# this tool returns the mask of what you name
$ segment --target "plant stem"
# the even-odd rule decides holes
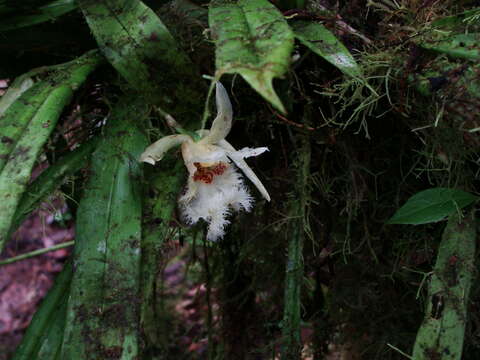
[[[306,208],[309,195],[308,186],[308,180],[310,172],[310,166],[311,150],[309,138],[305,135],[298,135],[301,144],[297,153],[297,159],[295,163],[296,176],[294,196],[290,208],[290,217],[294,219],[290,222],[290,227],[287,233],[288,239],[288,257],[286,269],[285,290],[285,303],[283,323],[283,338],[282,359],[300,359],[302,346],[301,341],[301,289],[303,281],[304,264],[302,254],[305,235],[305,227],[307,226],[306,215]],[[308,125],[310,114],[310,107],[305,107],[304,124]]]
[[[20,255],[13,257],[0,261],[0,266],[10,264],[18,261],[23,260],[49,252],[54,251],[68,247],[72,246],[74,245],[74,241],[70,241],[68,242],[62,243],[51,247],[39,249]]]

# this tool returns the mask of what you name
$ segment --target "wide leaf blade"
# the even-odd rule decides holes
[[[453,30],[457,28],[465,28],[466,24],[477,29],[478,29],[478,22],[473,20],[480,15],[480,8],[472,8],[474,9],[467,10],[459,14],[442,17],[435,20],[430,23],[430,26],[434,28],[446,30]]]
[[[345,74],[352,77],[361,77],[362,73],[361,69],[346,47],[321,23],[308,21],[295,21],[292,25],[295,35],[300,41],[304,45],[316,54],[320,56],[337,68]]]
[[[480,33],[472,33],[468,34],[459,34],[447,37],[438,41],[426,43],[427,42],[418,44],[424,48],[435,52],[445,54],[453,58],[457,58],[476,61],[480,61],[480,49],[478,45],[480,41]]]
[[[185,53],[181,51],[175,40],[156,14],[140,0],[79,0],[78,3],[97,42],[101,51],[112,65],[129,84],[133,88],[147,96],[150,101],[161,104],[162,108],[172,113],[178,120],[183,118],[187,121],[199,115],[193,111],[198,108],[198,102],[203,98],[201,78],[197,73],[195,67]]]
[[[99,138],[95,138],[69,153],[65,155],[43,172],[33,183],[29,185],[22,197],[18,205],[10,231],[11,232],[15,231],[16,229],[31,212],[37,208],[40,203],[64,182],[65,178],[83,168],[88,162],[90,157],[98,142]]]
[[[418,332],[413,353],[413,360],[428,360],[433,358],[443,360],[460,360],[462,356],[463,344],[467,319],[467,312],[469,304],[469,294],[474,276],[476,239],[476,221],[471,211],[463,220],[457,215],[453,215],[449,220],[442,237],[433,274],[430,281],[428,295],[425,318]]]
[[[30,74],[27,73],[16,78],[14,81],[9,87],[7,91],[0,99],[0,117],[2,117],[6,111],[10,106],[16,100],[27,90],[35,84]]]
[[[216,45],[216,74],[217,78],[226,73],[238,73],[261,95],[280,111],[285,113],[285,108],[275,92],[272,84],[273,78],[282,77],[288,69],[294,44],[294,34],[278,9],[266,0],[240,0],[236,3],[224,0],[211,1],[209,9],[209,22]]]
[[[129,97],[120,100],[109,118],[105,131],[105,138],[93,154],[88,183],[78,209],[76,226],[77,234],[74,251],[75,272],[72,281],[72,289],[68,304],[67,323],[61,358],[70,360],[85,359],[85,354],[94,359],[114,358],[123,359],[137,359],[139,346],[139,294],[141,223],[142,213],[141,201],[142,197],[141,184],[142,170],[138,158],[147,144],[146,138],[139,127],[148,114],[148,106]]]
[[[52,355],[57,353],[62,342],[63,336],[63,329],[65,322],[66,301],[68,297],[72,275],[72,262],[67,262],[62,271],[57,277],[54,285],[49,291],[36,312],[23,338],[12,359],[17,360],[55,359]]]
[[[463,208],[469,205],[478,199],[478,197],[469,193],[458,189],[444,188],[434,188],[419,192],[410,198],[394,215],[387,223],[392,224],[412,224],[416,225],[440,221],[446,217],[451,215]]]
[[[159,278],[158,274],[163,263],[162,258],[162,249],[167,241],[171,240],[178,228],[169,226],[173,220],[178,196],[181,192],[185,177],[186,170],[183,162],[179,161],[172,155],[167,155],[157,167],[151,169],[149,174],[150,192],[144,194],[144,212],[142,242],[141,283],[142,302],[141,307],[141,327],[144,331],[146,343],[146,350],[168,348],[164,340],[169,338],[166,332],[165,319],[158,311],[162,306],[163,299],[158,298]]]
[[[1,251],[8,235],[18,204],[30,179],[31,173],[38,156],[53,130],[64,108],[70,101],[74,92],[86,79],[91,72],[101,63],[101,59],[96,52],[91,52],[70,63],[52,69],[53,74],[44,81],[48,84],[52,83],[56,86],[48,85],[40,90],[41,100],[33,95],[34,106],[30,107],[28,113],[30,117],[25,118],[19,129],[12,131],[16,137],[9,137],[5,144],[9,144],[2,156],[4,167],[0,161],[0,251]],[[9,118],[8,110],[3,120],[8,119],[6,123],[1,122],[0,127],[15,128],[15,116]],[[15,104],[25,100],[24,96],[31,95],[30,90],[35,90],[35,85],[21,95],[9,108],[15,107]],[[44,91],[48,92],[44,99]]]
[[[45,101],[52,89],[51,85],[46,81],[40,81],[33,84],[23,92],[14,94],[8,91],[5,95],[11,95],[14,101],[9,104],[9,99],[2,103],[5,107],[1,109],[0,120],[1,137],[0,146],[0,172],[6,163],[12,150],[24,131],[31,121],[33,117],[40,107]],[[31,77],[29,75],[27,79]]]

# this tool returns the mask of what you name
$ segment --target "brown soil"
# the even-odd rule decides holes
[[[20,341],[35,311],[43,298],[52,285],[56,274],[62,269],[64,262],[71,249],[62,249],[16,262],[11,264],[0,266],[0,360],[8,360]],[[73,240],[74,234],[73,226],[69,224],[63,227],[56,223],[50,211],[40,210],[31,215],[14,235],[5,250],[0,256],[1,260],[60,243]]]

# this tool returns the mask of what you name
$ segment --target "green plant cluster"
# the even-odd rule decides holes
[[[476,254],[477,220],[474,209],[478,194],[480,129],[480,10],[473,1],[367,0],[344,1],[190,0],[151,1],[129,0],[31,0],[23,2],[0,0],[3,55],[0,59],[0,77],[12,79],[7,92],[0,99],[0,251],[27,216],[54,193],[63,194],[75,221],[76,237],[71,257],[40,307],[12,360],[58,359],[326,359],[334,356],[345,359],[471,360],[480,354],[480,312]],[[214,107],[210,98],[216,81],[221,80],[230,95],[234,110],[234,123],[228,139],[236,148],[268,146],[269,152],[249,162],[271,194],[271,203],[258,198],[252,212],[232,216],[224,238],[216,243],[205,241],[205,224],[187,227],[176,208],[188,176],[178,151],[172,151],[155,167],[138,162],[145,146],[172,132],[172,119],[187,131],[208,127]],[[201,284],[198,328],[194,332],[175,309],[182,296],[170,294],[164,268],[175,262],[186,264],[184,293]],[[185,337],[206,345],[203,353],[184,346]],[[31,181],[33,170],[40,164],[48,166],[40,176]]]

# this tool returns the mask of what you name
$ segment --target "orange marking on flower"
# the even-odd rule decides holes
[[[227,164],[220,162],[212,166],[203,166],[198,162],[194,162],[194,165],[197,169],[193,176],[193,181],[201,181],[207,184],[211,184],[215,176],[218,176],[223,174],[227,168]]]

